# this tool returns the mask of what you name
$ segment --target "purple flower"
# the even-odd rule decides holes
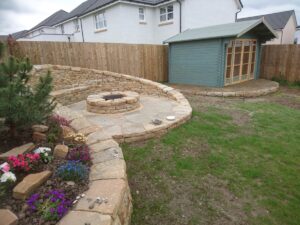
[[[31,211],[33,212],[37,211],[40,215],[41,214],[44,219],[48,221],[54,221],[59,219],[65,215],[70,207],[72,206],[71,201],[65,198],[65,194],[61,191],[57,190],[52,190],[43,195],[38,194],[34,194],[27,200],[27,204],[28,204]]]

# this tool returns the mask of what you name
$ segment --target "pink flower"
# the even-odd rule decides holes
[[[6,162],[0,165],[0,169],[5,173],[10,171],[10,167],[8,163]]]

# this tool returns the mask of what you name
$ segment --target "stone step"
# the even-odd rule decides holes
[[[7,152],[0,155],[0,159],[6,160],[9,156],[17,156],[17,155],[26,153],[34,149],[35,146],[34,143],[28,143],[21,146],[17,147],[16,147]]]
[[[39,173],[27,175],[23,180],[23,181],[18,184],[13,190],[13,197],[17,199],[21,199],[24,200],[27,198],[38,188],[51,176],[52,172],[50,171],[44,171]]]

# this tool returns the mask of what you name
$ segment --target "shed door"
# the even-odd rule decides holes
[[[227,85],[239,83],[249,80],[254,79],[254,74],[256,63],[256,59],[257,41],[252,39],[237,39],[230,42],[227,46],[227,50],[225,80],[225,86]]]

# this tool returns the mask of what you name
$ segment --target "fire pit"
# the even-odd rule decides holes
[[[87,111],[95,113],[104,114],[108,114],[121,113],[134,110],[140,107],[139,98],[139,94],[135,92],[128,91],[124,92],[119,92],[115,91],[117,92],[104,92],[99,94],[93,95],[88,96],[87,99],[86,103],[87,107]]]

